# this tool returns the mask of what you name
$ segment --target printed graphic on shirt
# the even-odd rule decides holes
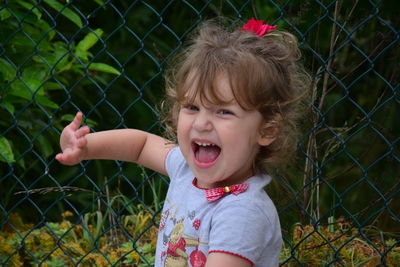
[[[163,231],[163,251],[161,254],[161,261],[164,262],[164,267],[204,267],[206,262],[206,254],[198,248],[200,244],[208,244],[201,241],[199,235],[195,236],[189,235],[185,226],[190,225],[193,229],[198,230],[200,226],[200,220],[195,218],[195,211],[189,212],[188,217],[183,216],[178,219],[177,218],[179,210],[172,205],[172,206],[163,212],[160,222],[160,231]]]

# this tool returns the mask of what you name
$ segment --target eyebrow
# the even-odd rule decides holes
[[[240,106],[238,102],[234,99],[228,102],[226,101],[208,101],[205,99],[202,101],[200,101],[201,105],[202,105],[206,107],[227,107],[232,106],[236,104]],[[181,105],[195,104],[196,102],[195,100],[196,98],[191,99],[186,97],[187,98],[183,98],[180,102]]]

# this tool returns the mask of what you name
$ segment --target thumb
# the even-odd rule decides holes
[[[76,164],[79,162],[73,162],[70,156],[66,155],[62,153],[58,153],[60,154],[57,154],[55,158],[62,164],[64,165],[71,166]]]
[[[64,158],[62,153],[58,153],[55,157],[55,159],[61,163],[63,162]]]

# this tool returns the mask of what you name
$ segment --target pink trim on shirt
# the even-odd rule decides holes
[[[202,190],[208,190],[212,188],[203,188],[198,186],[197,183],[197,179],[195,176],[192,181],[192,185],[196,188]],[[251,174],[248,178],[244,179],[247,180],[255,176],[254,175],[253,173],[252,176]]]
[[[236,256],[243,259],[247,261],[253,266],[254,264],[251,260],[241,255],[234,253],[226,251],[220,250],[213,250],[208,252],[209,254],[212,253],[223,253],[231,255]]]
[[[192,185],[196,188],[202,190],[207,190],[207,188],[202,188],[197,185],[197,179],[195,176],[192,181]]]
[[[168,163],[166,162],[168,157],[170,153],[175,147],[176,146],[173,147],[167,152],[165,157],[164,160],[164,168],[167,174],[168,174],[167,168],[166,164]]]

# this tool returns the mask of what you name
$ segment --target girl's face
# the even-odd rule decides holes
[[[260,130],[263,123],[262,115],[257,111],[246,111],[236,102],[229,85],[228,79],[222,74],[217,82],[216,87],[220,96],[230,104],[224,105],[217,105],[209,103],[203,104],[198,95],[193,102],[182,105],[179,114],[177,128],[178,143],[184,156],[195,175],[197,179],[197,186],[204,188],[211,188],[224,186],[241,183],[254,174],[253,163],[261,145],[267,145],[274,141],[262,137]],[[190,95],[191,88],[187,94]]]

